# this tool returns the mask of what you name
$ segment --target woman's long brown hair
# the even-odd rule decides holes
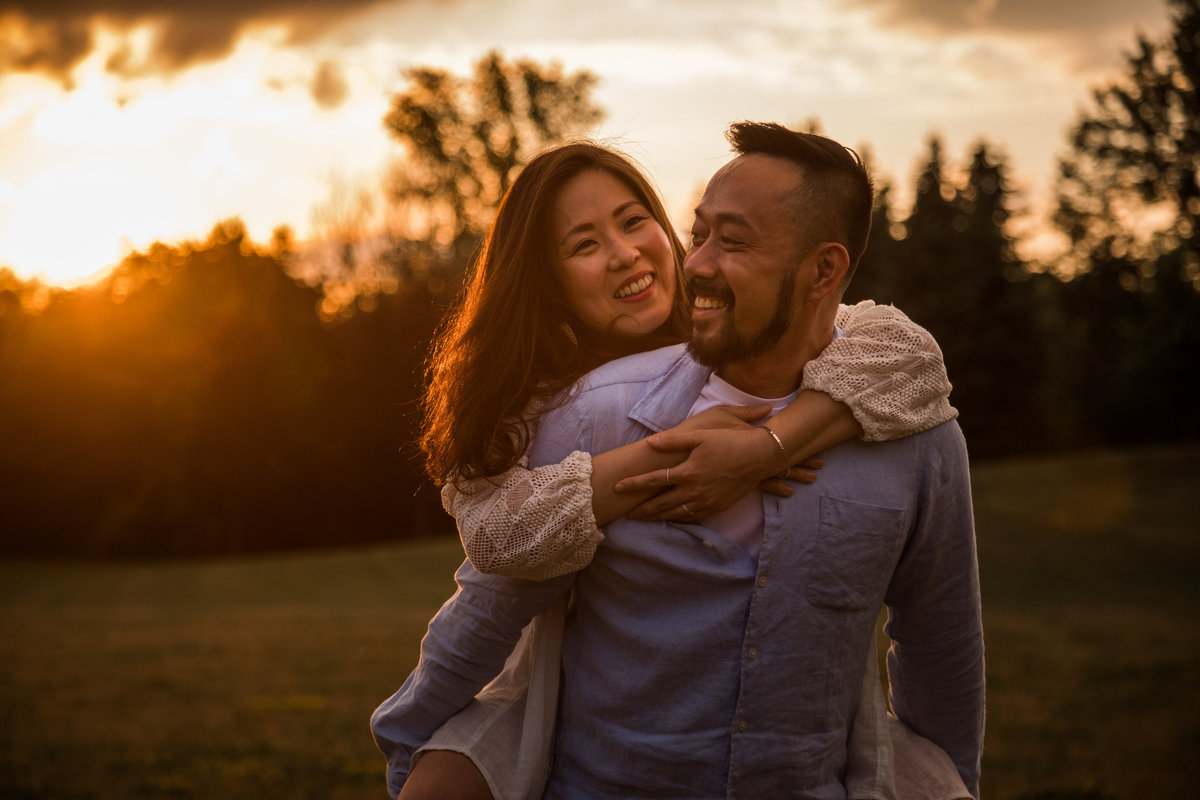
[[[499,475],[514,466],[529,444],[529,420],[521,418],[535,398],[544,401],[560,394],[586,372],[616,357],[684,340],[691,325],[682,272],[684,252],[656,192],[639,170],[623,155],[591,142],[566,144],[540,154],[527,164],[506,194],[465,287],[438,331],[427,365],[427,386],[423,401],[424,427],[421,442],[429,475],[436,482]],[[675,258],[676,294],[672,315],[662,327],[648,336],[633,339],[588,331],[572,312],[553,270],[549,214],[565,182],[589,169],[604,170],[626,183],[667,234]]]

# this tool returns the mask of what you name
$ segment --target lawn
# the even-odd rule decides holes
[[[384,798],[382,766],[366,726],[371,709],[398,686],[413,664],[426,621],[452,589],[451,574],[460,557],[457,541],[446,540],[326,553],[170,563],[7,562],[0,565],[0,798]],[[1192,618],[1200,592],[1200,447],[1174,447],[989,463],[975,467],[974,481],[988,651],[989,709],[983,792],[987,799],[1182,798],[1196,795],[1191,780],[1200,770],[1200,627]]]

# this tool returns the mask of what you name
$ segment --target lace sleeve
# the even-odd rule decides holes
[[[577,450],[560,463],[529,469],[525,459],[502,475],[462,482],[447,482],[442,491],[443,506],[456,520],[466,554],[478,572],[541,580],[579,570],[590,562],[603,536],[597,527],[592,507],[591,456]]]
[[[956,417],[958,413],[950,404],[948,398],[951,389],[940,348],[931,334],[894,307],[877,305],[868,299],[853,306],[840,306],[836,321],[844,335],[834,340],[820,355],[805,366],[802,388],[822,391],[838,401],[846,403],[864,430],[863,439],[869,441],[895,439],[928,429]]]

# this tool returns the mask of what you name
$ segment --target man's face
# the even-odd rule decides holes
[[[740,156],[713,176],[696,211],[691,247],[684,263],[693,304],[693,334],[688,349],[699,362],[715,370],[769,352],[792,327],[797,273],[803,254],[799,253],[795,201],[789,194],[804,179],[801,168],[787,160],[765,155]]]

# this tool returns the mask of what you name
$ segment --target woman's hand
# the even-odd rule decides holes
[[[724,510],[751,491],[760,490],[781,496],[790,496],[794,490],[786,481],[773,477],[785,470],[777,443],[768,433],[751,424],[770,412],[769,405],[743,408],[720,407],[707,410],[668,430],[647,438],[648,444],[659,452],[690,451],[686,461],[669,469],[656,470],[621,480],[614,487],[618,493],[663,490],[628,513],[631,519],[693,521]],[[791,469],[789,480],[812,484],[822,463],[819,458],[812,458]]]

